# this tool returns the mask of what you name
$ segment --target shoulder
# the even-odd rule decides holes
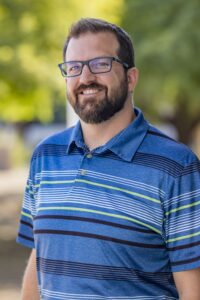
[[[200,163],[197,157],[189,147],[173,139],[165,134],[154,126],[149,125],[147,132],[144,139],[137,152],[134,159],[135,163],[137,163],[156,171],[160,171],[164,175],[169,176],[172,178],[179,178],[185,174],[198,173],[200,170]]]
[[[184,167],[185,166],[194,162],[198,162],[198,158],[197,157],[189,147],[173,139],[164,133],[162,131],[151,125],[150,124],[146,137],[144,145],[143,143],[144,149],[144,150],[157,156],[160,156],[170,161],[174,161]]]
[[[32,159],[32,160],[39,156],[46,153],[46,154],[49,153],[49,154],[54,152],[58,153],[59,152],[66,151],[66,149],[69,144],[70,140],[74,127],[71,127],[62,131],[47,137],[48,138],[43,139],[35,148],[33,152]]]
[[[67,145],[69,141],[74,128],[75,127],[70,127],[70,128],[63,130],[52,135],[47,137],[40,142],[36,147],[36,149],[41,146],[47,144],[63,144]]]

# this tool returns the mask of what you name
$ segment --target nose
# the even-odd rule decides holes
[[[94,82],[96,79],[96,74],[93,74],[90,70],[88,66],[89,65],[84,65],[82,71],[82,72],[79,78],[80,83],[89,84],[87,83]]]

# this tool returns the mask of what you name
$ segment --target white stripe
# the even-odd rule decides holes
[[[156,194],[156,195],[160,194],[163,196],[165,195],[164,191],[161,190],[152,186],[145,184],[141,182],[137,182],[129,179],[125,179],[123,178],[110,175],[105,174],[103,173],[99,173],[93,171],[87,170],[87,174],[90,175],[91,173],[91,177],[94,178],[99,178],[107,181],[119,183],[126,184],[124,185],[130,186],[137,187],[146,191],[147,190]]]
[[[180,216],[180,217],[170,221],[166,222],[166,233],[169,235],[173,235],[186,231],[190,231],[200,227],[200,210],[197,214],[197,212],[193,215],[192,216],[189,214]]]
[[[143,190],[148,191],[160,196],[164,197],[165,196],[165,192],[160,189],[156,187],[129,179],[119,177],[102,173],[87,170],[87,174],[89,178],[90,174],[92,178],[97,178],[108,181],[112,182],[119,183],[129,186],[136,187]],[[78,172],[79,176],[81,171],[79,168],[79,170],[57,171],[58,170],[52,171],[42,171],[41,173],[37,173],[36,175],[36,179],[40,179],[44,176],[47,177],[55,177],[72,176],[76,176]]]
[[[99,207],[100,208],[105,208],[121,212],[131,216],[136,217],[141,220],[147,221],[158,226],[162,226],[162,211],[158,209],[152,210],[152,208],[139,202],[127,200],[127,198],[123,197],[110,195],[109,193],[105,193],[97,191],[96,193],[90,193],[90,190],[83,191],[83,189],[75,188],[73,190],[73,194],[67,195],[57,193],[55,196],[53,192],[44,194],[41,192],[39,200],[38,198],[37,208],[42,204],[47,204],[51,205],[54,203],[66,203],[64,204],[70,203],[81,204]],[[53,202],[50,202],[52,198]]]
[[[91,204],[95,204],[96,200],[103,201],[105,203],[112,204],[114,207],[116,203],[119,207],[123,206],[123,208],[127,207],[128,205],[128,210],[131,206],[131,208],[135,208],[135,206],[142,207],[143,210],[147,210],[150,214],[152,211],[152,207],[145,204],[141,201],[141,197],[140,199],[136,199],[131,196],[132,198],[119,195],[108,191],[106,192],[100,191],[98,190],[81,187],[74,187],[73,190],[73,195],[71,190],[70,189],[62,188],[57,188],[53,189],[49,188],[43,188],[40,192],[41,197],[42,195],[42,203],[46,201],[49,202],[49,199],[52,198],[55,200],[63,202],[68,201],[69,194],[73,198],[77,196],[82,198],[83,196],[87,199],[91,199]],[[153,207],[153,213],[158,216],[159,218],[162,213],[161,207]],[[146,199],[143,200],[146,202]]]
[[[200,196],[200,189],[196,190],[182,194],[178,196],[171,198],[165,201],[165,205],[168,206],[175,204],[178,202],[180,203],[180,202],[188,200],[192,200],[190,199],[193,198]]]
[[[58,177],[73,176],[77,175],[78,171],[79,170],[68,170],[62,171],[62,170],[60,171],[43,171],[40,173],[36,173],[35,178],[36,180],[40,180],[43,177]]]
[[[67,299],[68,300],[93,300],[178,300],[177,298],[165,296],[164,295],[162,296],[113,296],[105,297],[100,295],[90,294],[75,294],[51,291],[46,289],[43,289],[42,292],[42,296],[47,296],[45,297],[63,300]]]

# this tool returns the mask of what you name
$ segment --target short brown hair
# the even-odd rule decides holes
[[[118,41],[119,45],[118,54],[119,59],[128,64],[129,68],[134,67],[135,65],[135,59],[134,50],[133,46],[132,41],[128,33],[121,28],[114,24],[113,24],[101,19],[89,18],[81,18],[80,20],[73,24],[72,25],[69,31],[69,33],[66,39],[63,50],[63,57],[65,62],[66,49],[67,51],[68,44],[71,38],[77,38],[82,34],[89,32],[94,33],[105,32],[109,32],[113,33],[116,37]]]

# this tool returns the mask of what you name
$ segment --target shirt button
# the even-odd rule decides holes
[[[83,169],[80,171],[81,175],[86,175],[87,174],[87,170],[83,170]]]
[[[90,153],[89,153],[85,156],[88,158],[92,158],[92,154]]]

